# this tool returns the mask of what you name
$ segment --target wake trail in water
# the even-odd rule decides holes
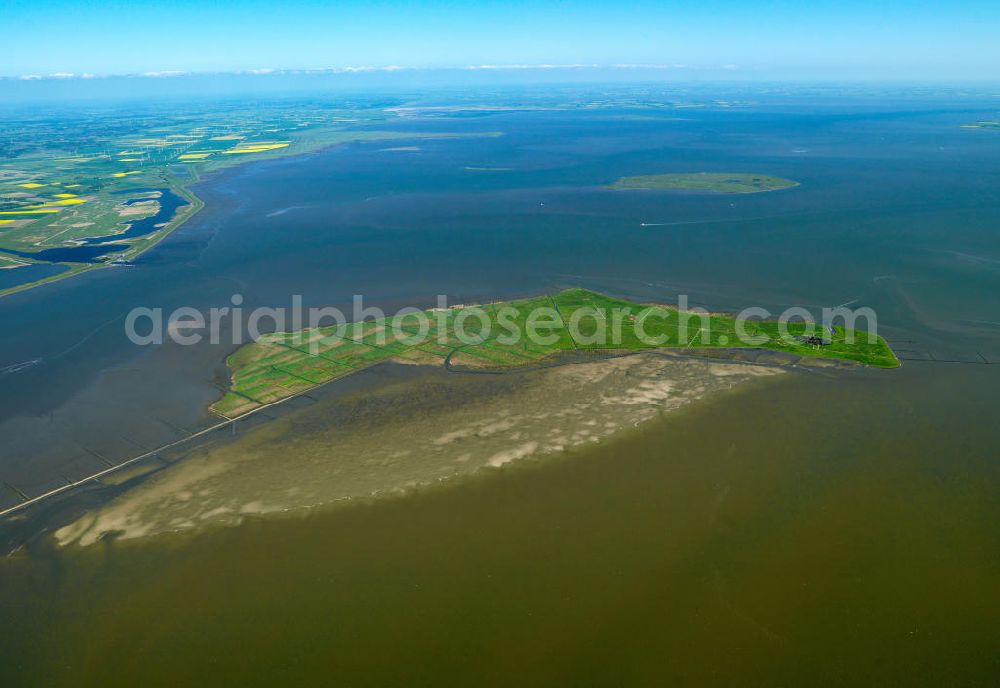
[[[0,368],[0,375],[13,374],[32,367],[40,363],[43,359],[37,358],[28,361],[17,363]]]
[[[127,314],[123,313],[101,324],[94,329],[77,342],[61,352],[51,357],[51,360],[55,360],[67,355],[85,344],[94,336],[103,329],[112,324],[124,318]]]
[[[40,357],[21,362],[8,365],[4,367],[0,368],[0,375],[14,374],[40,365],[46,361],[51,361],[56,360],[71,353],[85,344],[99,332],[108,326],[123,319],[127,314],[123,313],[99,325],[74,344],[60,352],[49,357]]]

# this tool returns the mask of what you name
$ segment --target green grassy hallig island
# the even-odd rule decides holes
[[[984,120],[971,124],[967,124],[961,125],[962,128],[981,129],[1000,129],[1000,121],[994,120]]]
[[[897,368],[899,361],[881,336],[870,342],[867,333],[836,327],[811,340],[805,323],[789,323],[785,335],[777,322],[755,320],[742,323],[745,333],[757,341],[741,341],[735,317],[719,314],[698,314],[659,304],[641,304],[575,288],[548,295],[514,301],[422,311],[430,329],[421,333],[414,313],[394,323],[385,318],[297,332],[268,334],[239,349],[226,360],[232,372],[231,388],[211,409],[229,419],[388,359],[480,369],[506,369],[535,364],[567,351],[631,352],[661,348],[690,351],[724,348],[762,348],[800,356],[843,360],[883,368]],[[546,337],[544,343],[523,335],[531,327]],[[471,343],[456,334],[457,325],[465,335],[482,338]],[[512,331],[522,334],[515,343],[504,340]]]
[[[702,173],[666,174],[622,177],[608,187],[615,190],[674,190],[697,191],[713,193],[755,193],[779,190],[798,186],[798,182],[782,178],[757,174],[739,173]]]

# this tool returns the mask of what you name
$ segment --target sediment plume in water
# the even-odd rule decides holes
[[[224,445],[203,449],[147,479],[102,507],[55,531],[58,544],[90,545],[106,537],[128,539],[174,531],[188,531],[216,525],[235,525],[251,515],[292,513],[348,501],[402,493],[426,485],[491,470],[532,457],[560,454],[631,429],[653,418],[748,381],[780,374],[781,368],[644,354],[496,376],[447,375],[436,369],[344,398],[328,399],[261,426]]]

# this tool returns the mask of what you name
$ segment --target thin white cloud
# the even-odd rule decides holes
[[[384,66],[349,66],[334,68],[324,71],[330,71],[334,73],[353,73],[376,72],[391,72],[403,70],[408,68],[397,65],[388,65]]]
[[[690,65],[678,63],[624,63],[604,64],[570,63],[561,64],[551,63],[526,64],[522,63],[500,64],[488,64],[467,65],[456,69],[468,71],[495,71],[562,70],[600,69],[613,70],[717,70],[732,71],[744,69],[737,64],[711,65]],[[447,71],[455,68],[421,68],[396,65],[348,65],[335,67],[300,69],[257,68],[248,70],[231,72],[216,72],[212,74],[241,74],[245,75],[348,74],[407,71]],[[163,70],[132,74],[112,74],[98,75],[91,73],[54,72],[46,75],[32,74],[25,74],[18,77],[0,77],[1,78],[15,78],[25,81],[66,79],[89,79],[115,77],[146,78],[166,78],[188,76],[197,76],[197,73],[175,70]]]
[[[334,74],[357,73],[386,72],[392,72],[404,70],[411,70],[415,68],[396,65],[375,66],[367,65],[350,65],[346,66],[304,69],[292,69],[274,70],[270,73],[281,74]]]
[[[614,64],[610,66],[614,69],[633,70],[659,70],[678,69],[683,68],[683,65],[653,64],[637,64],[627,63],[625,64]]]
[[[600,65],[592,64],[550,64],[545,63],[541,64],[492,64],[468,65],[462,69],[469,70],[541,70],[552,69],[573,69],[598,68]]]

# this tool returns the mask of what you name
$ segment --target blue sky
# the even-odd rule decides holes
[[[994,0],[925,1],[733,0],[594,2],[583,0],[429,1],[425,0],[220,2],[184,0],[141,2],[58,0],[2,0],[0,7],[0,75],[121,74],[174,71],[193,72],[360,67],[455,68],[483,65],[535,65],[542,64],[655,65],[679,71],[803,78],[1000,79],[1000,2]]]

